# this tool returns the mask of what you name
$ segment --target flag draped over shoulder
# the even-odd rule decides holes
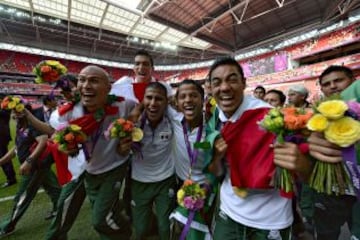
[[[123,77],[112,85],[112,88],[110,94],[115,94],[113,95],[124,97],[124,98],[132,100],[136,102],[142,102],[146,88],[149,83],[144,82],[140,82],[138,83],[134,82],[132,78],[128,77]]]
[[[108,115],[113,115],[118,113],[118,107],[109,105],[105,105],[103,116],[99,116],[95,113],[90,113],[86,114],[81,117],[69,121],[69,124],[74,124],[79,126],[85,134],[89,136],[95,132],[99,127],[101,123],[102,118]],[[73,174],[69,169],[68,155],[58,150],[58,145],[52,142],[48,142],[47,148],[49,148],[51,152],[56,165],[58,180],[62,186],[72,180]],[[61,116],[72,110],[74,107],[75,103],[70,103],[63,106],[58,109],[59,113],[59,116]],[[117,97],[114,101],[120,102],[125,99],[121,97]]]
[[[216,130],[219,119],[218,118],[219,112],[217,109],[209,121],[207,127],[207,141],[211,142],[212,147],[216,138],[220,135],[223,137],[228,146],[226,157],[229,166],[231,182],[234,187],[244,188],[261,189],[274,188],[270,185],[275,171],[274,158],[274,153],[270,145],[274,143],[275,139],[275,135],[259,128],[257,123],[266,115],[269,110],[266,106],[262,108],[250,109],[245,111],[237,121],[225,123],[220,132]],[[211,163],[212,153],[206,156],[206,168]]]
[[[270,183],[275,171],[275,166],[273,162],[274,156],[273,150],[269,145],[274,143],[275,135],[260,129],[257,123],[266,115],[269,109],[267,108],[259,108],[257,109],[249,110],[245,111],[239,119],[235,123],[227,122],[221,130],[221,134],[228,146],[228,150],[226,154],[226,158],[230,167],[230,174],[232,185],[236,187],[245,188],[263,189],[271,188]]]

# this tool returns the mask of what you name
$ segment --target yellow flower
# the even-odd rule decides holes
[[[110,133],[111,137],[117,137],[118,132],[116,128],[117,127],[113,127],[112,129],[111,127]]]
[[[330,100],[320,103],[320,104],[317,108],[318,111],[326,117],[330,119],[335,120],[341,118],[348,109],[348,107],[346,103],[344,101],[340,100]]]
[[[277,117],[281,116],[281,111],[280,113],[279,109],[274,108],[270,110],[268,114],[269,115],[272,117]]]
[[[317,131],[321,132],[325,130],[328,126],[329,123],[326,117],[325,117],[321,114],[316,114],[308,121],[307,126],[307,128],[312,131]]]
[[[20,98],[16,97],[13,97],[12,99],[16,104],[20,103],[21,99],[20,101]]]
[[[209,102],[210,102],[211,106],[216,106],[216,100],[212,97]]]
[[[282,117],[280,116],[273,118],[269,115],[266,115],[263,121],[260,123],[262,127],[269,131],[273,132],[277,132],[281,130],[281,129],[284,125],[284,122]]]
[[[15,110],[18,112],[22,112],[24,109],[25,108],[23,104],[18,104],[17,106],[16,104]]]
[[[203,189],[201,189],[200,193],[200,197],[203,199],[207,198],[206,197],[206,191]]]
[[[73,131],[80,131],[81,129],[81,127],[77,125],[73,124],[71,126],[70,124],[70,129]]]
[[[183,189],[179,189],[181,190],[178,190],[177,195],[177,200],[180,205],[184,204],[183,203],[183,200],[185,196],[185,191]]]
[[[330,122],[329,126],[325,131],[325,138],[329,141],[342,147],[347,147],[353,144],[357,141],[360,140],[360,122],[359,122],[355,120],[350,117],[344,117],[340,119],[332,122]]]
[[[45,63],[50,66],[56,67],[60,65],[60,62],[55,60],[46,60]]]
[[[16,102],[15,101],[11,101],[10,103],[9,101],[8,108],[9,109],[14,109],[16,106]]]

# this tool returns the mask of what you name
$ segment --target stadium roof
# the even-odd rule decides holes
[[[230,54],[233,55],[265,45],[276,44],[286,39],[314,29],[323,28],[359,12],[360,0],[208,0],[0,0],[0,42],[32,47],[107,60],[132,63],[134,53],[141,48],[146,49],[152,54],[157,65],[191,63],[201,61],[211,60],[219,56]]]

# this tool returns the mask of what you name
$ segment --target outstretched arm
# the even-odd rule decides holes
[[[47,142],[48,138],[46,134],[36,137],[37,144],[34,150],[26,160],[27,161],[24,161],[20,167],[19,173],[22,175],[28,175],[31,171],[32,167],[45,149],[47,145]]]
[[[29,110],[25,109],[24,112],[27,119],[32,126],[38,131],[44,134],[51,135],[54,133],[54,130],[49,124],[42,121],[35,117]]]

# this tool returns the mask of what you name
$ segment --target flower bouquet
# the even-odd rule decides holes
[[[36,76],[35,82],[38,83],[46,83],[44,82],[52,83],[57,81],[61,75],[65,74],[67,72],[67,68],[58,61],[52,60],[46,60],[41,62],[34,67],[33,72]]]
[[[183,185],[179,191],[177,193],[177,201],[179,205],[191,211],[197,211],[201,210],[204,206],[204,202],[206,197],[206,191],[203,187],[202,189],[199,184],[194,182],[193,181],[188,179],[189,180],[185,180]]]
[[[360,177],[356,161],[355,143],[360,140],[360,104],[354,101],[346,102],[336,98],[322,101],[315,106],[316,113],[308,122],[307,127],[309,130],[324,133],[324,137],[330,142],[333,143],[342,148],[343,158],[345,162],[335,163],[329,163],[320,161],[316,161],[313,172],[310,178],[310,186],[319,192],[324,193],[331,194],[334,192],[336,195],[345,193],[345,191],[350,184],[350,179],[352,179],[355,189],[359,192],[360,188],[358,178]],[[347,167],[350,175],[350,178],[347,173],[344,167]]]
[[[1,109],[8,110],[14,110],[18,113],[20,113],[24,110],[25,106],[24,105],[24,101],[19,97],[11,96],[7,96],[2,100],[1,105]]]
[[[183,225],[179,239],[182,240],[186,239],[190,240],[195,239],[207,239],[210,235],[210,231],[208,226],[205,221],[204,214],[206,215],[206,207],[209,206],[209,198],[207,198],[208,191],[211,191],[208,188],[200,186],[200,184],[193,181],[189,179],[184,181],[182,186],[177,193],[177,201],[179,205],[175,210],[170,216],[171,219],[176,219],[176,222],[182,223]]]
[[[306,124],[313,114],[311,110],[301,108],[291,107],[286,107],[282,108],[275,108],[270,110],[263,120],[258,123],[262,128],[275,134],[277,142],[281,143],[288,142],[292,142],[300,145],[305,143],[305,139],[304,137],[306,128]],[[274,181],[274,186],[279,189],[286,193],[293,192],[293,178],[291,173],[286,169],[277,166]]]
[[[133,142],[139,142],[142,140],[143,136],[143,131],[139,128],[135,127],[134,123],[128,120],[121,118],[115,120],[110,124],[108,128],[104,133],[104,134],[107,139],[114,138],[119,138],[124,137],[131,136]]]
[[[87,138],[86,133],[82,132],[81,127],[72,124],[56,132],[53,136],[53,141],[58,144],[58,148],[59,150],[68,154],[71,156],[75,156],[79,154],[79,149],[78,145],[86,142]]]

